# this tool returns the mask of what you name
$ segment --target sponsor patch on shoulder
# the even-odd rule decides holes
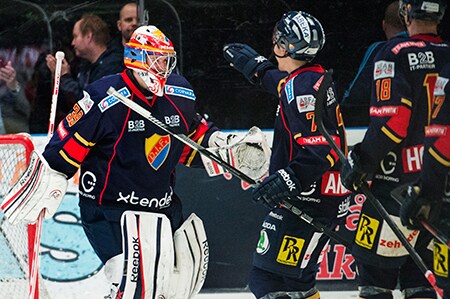
[[[111,95],[108,96],[102,99],[98,105],[99,108],[102,113],[113,106],[119,102],[119,100],[115,97]],[[117,91],[120,93],[120,94],[126,97],[129,97],[131,94],[127,88],[125,87],[124,87]]]
[[[186,98],[191,100],[195,100],[197,98],[196,97],[193,90],[188,88],[170,85],[165,85],[165,93],[168,95],[173,95]]]
[[[284,90],[285,88],[286,98],[289,105],[294,99],[294,93],[293,78],[286,83]]]
[[[438,78],[435,85],[434,94],[436,96],[444,96],[445,94],[445,88],[449,81],[450,80],[444,77],[438,77]]]
[[[83,97],[82,99],[78,101],[78,104],[83,111],[85,115],[86,114],[87,114],[90,109],[91,109],[94,103],[93,99],[92,101],[89,94],[85,91],[83,91]]]
[[[311,94],[307,95],[297,96],[296,99],[299,112],[302,113],[307,112],[314,111],[315,107],[316,98]]]
[[[374,80],[385,78],[393,78],[395,75],[395,63],[390,61],[381,60],[376,62],[375,61],[374,74]]]

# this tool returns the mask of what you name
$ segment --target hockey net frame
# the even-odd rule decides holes
[[[39,244],[36,245],[37,240],[41,240],[36,232],[41,231],[41,222],[34,223],[29,225],[22,223],[15,225],[11,225],[0,210],[0,298],[35,299],[46,299],[50,298],[40,278],[39,271]],[[29,134],[6,134],[0,136],[0,201],[3,201],[4,196],[20,177],[29,163],[31,154],[34,149],[34,145]]]

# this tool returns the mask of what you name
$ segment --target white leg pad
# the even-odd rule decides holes
[[[176,258],[176,265],[173,278],[173,282],[169,298],[172,299],[188,299],[193,297],[199,292],[203,285],[205,280],[208,267],[209,253],[209,248],[202,220],[194,214],[192,214],[174,234],[174,239]]]
[[[121,216],[124,257],[124,275],[118,291],[123,293],[121,298],[125,299],[142,298],[168,298],[168,292],[171,286],[171,277],[174,270],[174,251],[171,226],[169,219],[163,214],[159,214],[146,212],[127,211]]]
[[[174,234],[172,239],[172,231],[170,221],[165,215],[155,213],[131,211],[125,211],[121,219],[124,262],[123,266],[122,279],[119,289],[121,299],[132,299],[136,298],[149,299],[161,298],[170,299],[186,299],[193,298],[201,289],[205,281],[208,266],[209,250],[206,234],[202,220],[193,213]],[[112,266],[117,270],[117,264]],[[118,255],[117,261],[121,260]],[[110,275],[116,277],[118,275]]]

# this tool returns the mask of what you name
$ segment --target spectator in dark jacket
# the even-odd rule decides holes
[[[119,17],[116,23],[117,28],[120,33],[114,38],[111,41],[108,45],[108,48],[113,49],[113,50],[123,54],[124,46],[129,40],[132,34],[138,26],[138,8],[136,2],[130,2],[123,5],[120,10]]]
[[[124,69],[123,62],[123,53],[119,53],[107,47],[110,38],[108,26],[104,20],[97,16],[92,14],[87,14],[75,23],[73,30],[73,35],[72,44],[76,56],[82,59],[78,74],[75,77],[71,72],[70,66],[66,59],[63,62],[61,72],[60,94],[61,100],[68,101],[69,106],[75,105],[75,101],[82,97],[82,90],[89,84],[107,75],[118,73]],[[54,73],[56,66],[56,58],[52,55],[47,55],[46,60],[48,68]]]
[[[1,93],[0,98],[1,115],[3,122],[5,133],[9,134],[25,132],[29,132],[29,126],[30,104],[25,94],[23,82],[19,82],[16,70],[12,65],[11,61],[8,61],[4,67],[0,67],[0,80],[4,80],[6,89]]]

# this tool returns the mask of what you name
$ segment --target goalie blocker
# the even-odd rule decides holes
[[[29,223],[36,221],[41,211],[45,208],[45,218],[51,218],[59,206],[66,192],[68,183],[66,176],[50,168],[50,167],[43,157],[34,150],[31,155],[30,162],[27,168],[5,197],[1,205],[1,209],[10,223],[15,224],[22,221]]]
[[[170,222],[166,215],[157,213],[132,211],[125,211],[121,218],[123,253],[108,260],[105,265],[105,274],[112,283],[119,286],[116,294],[111,294],[113,298],[131,299],[136,298],[148,299],[153,298],[180,299],[188,299],[193,297],[200,291],[206,278],[209,255],[209,248],[203,224],[200,218],[193,213],[172,236],[172,230]]]

